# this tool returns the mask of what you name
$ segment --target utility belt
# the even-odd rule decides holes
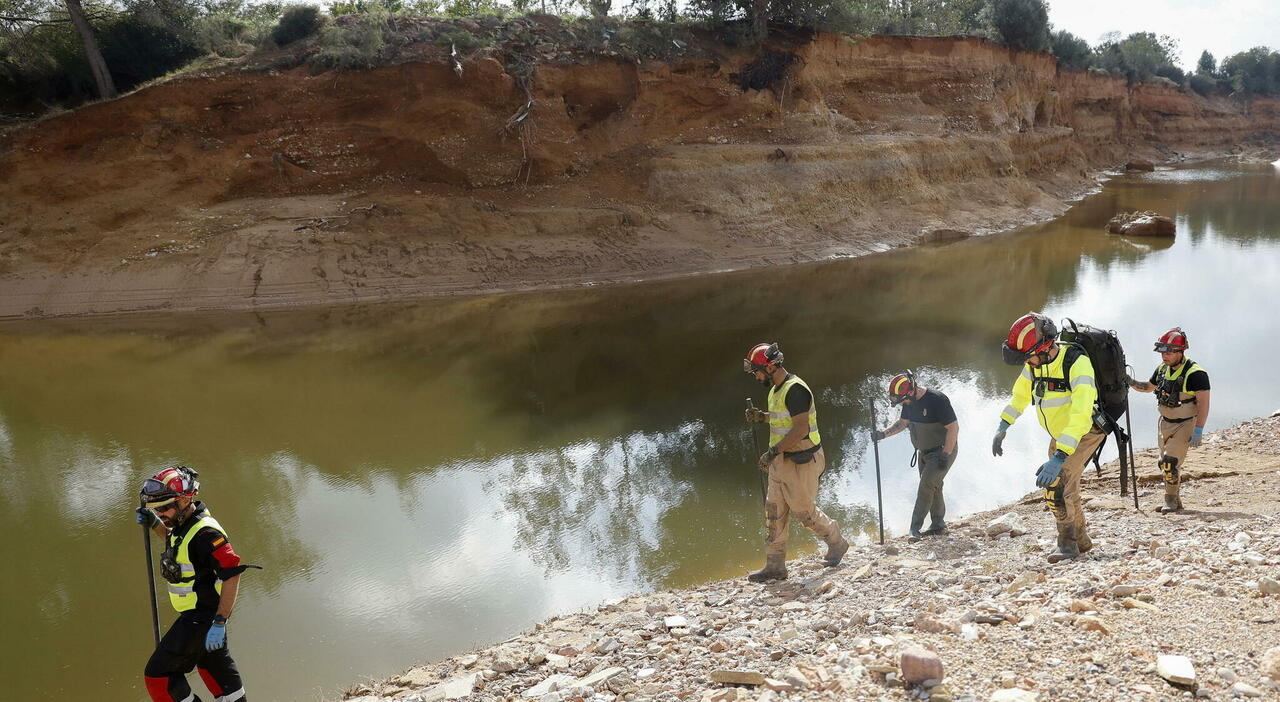
[[[822,448],[819,444],[809,448],[791,452],[784,452],[783,455],[785,459],[800,465],[806,464],[813,461],[815,453]]]
[[[1161,420],[1170,423],[1179,424],[1196,418],[1194,417],[1179,418],[1173,419],[1161,416]]]
[[[1185,404],[1194,404],[1197,398],[1191,398],[1185,401],[1180,401],[1176,393],[1166,394],[1162,393],[1157,396],[1159,405],[1169,408],[1177,408]]]

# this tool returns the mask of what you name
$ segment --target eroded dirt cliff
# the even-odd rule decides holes
[[[1049,55],[1016,52],[975,39],[885,37],[859,40],[823,35],[786,50],[797,58],[761,90],[739,87],[754,53],[648,63],[604,59],[577,65],[541,64],[527,81],[517,80],[492,56],[476,55],[458,76],[447,63],[415,61],[365,72],[243,71],[174,80],[29,126],[0,141],[0,317],[172,310],[265,308],[608,282],[847,256],[959,232],[982,233],[1056,215],[1092,181],[1089,174],[1136,153],[1165,160],[1237,151],[1280,135],[1280,101],[1211,100],[1154,85],[1127,86],[1120,78],[1059,69]]]

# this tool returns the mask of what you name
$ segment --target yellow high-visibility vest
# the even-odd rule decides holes
[[[168,584],[168,592],[172,606],[179,612],[189,611],[196,607],[198,597],[194,588],[196,575],[194,566],[190,559],[189,547],[192,539],[202,528],[211,527],[226,536],[226,532],[206,509],[202,517],[187,530],[179,543],[175,546],[172,541],[172,535],[169,536],[169,546],[174,549],[174,560],[180,566],[181,582]],[[221,594],[222,580],[215,580],[215,591]]]
[[[809,432],[791,451],[804,450],[820,444],[814,395],[805,382],[799,376],[791,375],[780,385],[770,388],[768,396],[768,421],[770,428],[769,446],[775,446],[786,436],[794,425],[793,419],[786,406],[785,397],[790,388],[797,384],[810,391],[811,399],[808,412]]]
[[[1074,358],[1069,370],[1063,371],[1071,344],[1057,343],[1059,352],[1053,360],[1037,368],[1025,365],[1013,388],[1011,401],[1000,417],[1012,425],[1029,404],[1033,404],[1041,424],[1056,442],[1056,447],[1068,455],[1075,453],[1081,438],[1092,429],[1097,392],[1093,366],[1086,353],[1071,354]]]
[[[1186,358],[1175,373],[1168,365],[1161,365],[1156,374],[1158,379],[1163,377],[1166,387],[1171,386],[1179,388],[1176,394],[1171,392],[1166,396],[1157,389],[1159,414],[1167,419],[1176,420],[1185,420],[1196,416],[1198,410],[1196,404],[1196,392],[1188,390],[1186,386],[1189,378],[1193,373],[1204,369],[1193,361]]]

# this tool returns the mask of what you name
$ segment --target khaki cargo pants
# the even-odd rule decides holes
[[[1166,484],[1175,485],[1179,483],[1184,467],[1184,462],[1190,446],[1190,441],[1196,422],[1194,417],[1181,422],[1172,422],[1161,417],[1158,421],[1158,427],[1159,445],[1162,456],[1177,458],[1173,479],[1166,473],[1164,477]]]
[[[1085,520],[1080,498],[1080,487],[1082,476],[1087,465],[1104,440],[1106,435],[1095,427],[1083,436],[1076,451],[1066,458],[1061,472],[1058,486],[1044,490],[1044,498],[1050,510],[1054,514],[1059,532],[1068,526],[1075,525],[1077,539],[1088,542]],[[1048,455],[1052,456],[1056,449],[1056,441],[1050,440]]]
[[[825,469],[825,455],[821,447],[813,455],[813,460],[800,465],[782,455],[775,458],[768,468],[768,487],[766,501],[766,557],[780,557],[785,560],[790,518],[794,517],[830,545],[841,541],[839,525],[816,506],[816,497],[820,477]]]

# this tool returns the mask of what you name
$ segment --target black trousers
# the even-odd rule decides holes
[[[215,651],[205,651],[205,639],[211,623],[186,616],[180,616],[165,634],[146,665],[145,672],[147,688],[153,702],[180,702],[197,700],[185,677],[194,668],[198,668],[200,675],[215,698],[235,702],[244,699],[242,681],[236,665],[229,652],[229,645]]]

